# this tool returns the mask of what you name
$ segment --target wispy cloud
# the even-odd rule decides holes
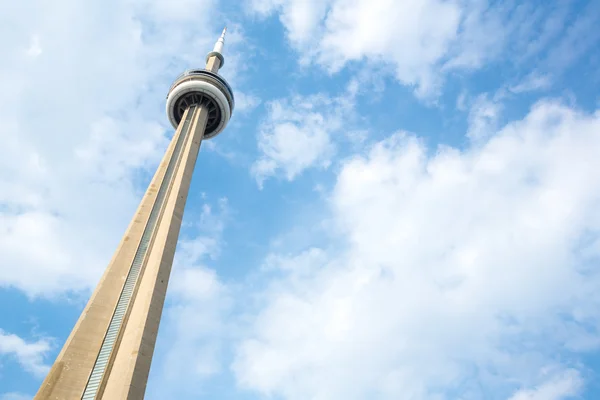
[[[592,1],[571,25],[567,20],[572,4],[562,3],[548,8],[545,4],[523,3],[501,3],[484,0],[470,0],[457,2],[405,0],[400,1],[338,0],[317,1],[289,0],[254,0],[249,9],[258,16],[278,14],[292,44],[299,52],[301,62],[306,64],[315,63],[335,73],[351,63],[362,63],[371,66],[389,65],[388,71],[402,84],[413,87],[417,96],[427,100],[437,97],[448,74],[458,71],[467,73],[498,62],[509,62],[520,66],[526,61],[530,63],[537,57],[541,61],[536,65],[548,72],[558,69],[563,70],[584,55],[585,50],[598,41],[598,34],[593,33],[590,24],[597,20],[598,8]],[[557,46],[555,40],[562,35]]]
[[[22,393],[14,392],[9,392],[11,393],[0,394],[0,400],[29,400],[34,396],[30,395],[26,395]]]
[[[89,2],[80,8],[69,1],[22,3],[2,8],[0,33],[8,26],[15,28],[9,33],[0,35],[3,58],[0,68],[0,135],[3,144],[0,150],[0,250],[2,257],[0,285],[18,288],[31,296],[57,296],[66,292],[88,290],[95,285],[131,215],[143,189],[141,183],[149,180],[150,168],[158,162],[167,143],[170,129],[160,111],[169,79],[198,61],[198,42],[207,50],[219,29],[213,25],[214,2],[202,0],[187,0],[185,7],[173,7],[164,1],[143,1],[135,2]]]
[[[494,133],[494,132],[498,125],[502,108],[502,103],[497,99],[490,99],[486,94],[482,94],[475,99],[469,111],[468,120],[469,125],[467,135],[472,140],[479,141]]]
[[[332,234],[331,243],[344,242],[343,251],[325,251],[326,241],[308,252],[268,256],[267,265],[278,265],[284,276],[271,282],[261,296],[262,305],[245,337],[240,339],[233,367],[241,387],[289,399],[322,398],[457,398],[468,393],[476,398],[559,399],[582,390],[577,370],[540,378],[537,373],[556,361],[556,354],[572,355],[598,348],[567,345],[577,337],[585,341],[584,332],[597,335],[600,322],[597,272],[584,268],[590,260],[582,258],[589,244],[599,237],[600,225],[597,215],[600,186],[591,171],[598,167],[600,119],[556,103],[538,103],[525,118],[497,130],[489,126],[482,133],[483,142],[462,151],[444,146],[432,155],[418,138],[400,133],[374,145],[367,155],[354,156],[344,162],[329,199],[337,230]]]
[[[542,75],[538,73],[534,72],[525,77],[520,83],[511,86],[507,89],[515,94],[526,92],[534,91],[538,90],[547,89],[552,85],[552,78],[548,75]]]
[[[353,128],[355,99],[359,93],[356,80],[352,80],[343,92],[334,97],[323,94],[304,96],[296,95],[286,99],[275,100],[268,103],[268,114],[257,135],[257,143],[259,150],[259,157],[252,166],[251,171],[260,188],[267,178],[282,175],[289,181],[293,180],[305,170],[313,167],[325,169],[329,167],[336,152],[337,142],[342,138],[356,142],[365,134]]]
[[[157,352],[158,364],[158,373],[153,373],[147,398],[160,399],[169,397],[188,396],[192,393],[198,394],[206,380],[222,372],[225,367],[226,342],[231,338],[229,317],[233,303],[231,289],[221,281],[215,270],[209,267],[219,256],[223,242],[223,231],[230,218],[230,210],[226,199],[220,199],[214,207],[207,203],[203,205],[199,218],[185,228],[185,235],[179,242],[169,290],[170,301],[166,305]],[[190,385],[180,385],[181,379],[187,380]]]
[[[269,103],[269,114],[258,136],[258,145],[262,156],[252,165],[252,173],[261,187],[266,178],[276,176],[280,170],[287,180],[292,180],[304,170],[310,167],[317,166],[323,168],[327,168],[331,162],[331,158],[334,154],[335,148],[330,135],[342,127],[342,116],[338,110],[330,106],[340,100],[320,95],[305,98],[298,96],[289,100],[279,100]]]
[[[533,389],[521,389],[511,396],[509,400],[559,400],[572,398],[580,393],[583,385],[583,380],[579,372],[575,370],[569,369],[564,371],[556,372],[552,375],[548,377]]]
[[[14,357],[19,364],[27,371],[39,378],[43,376],[48,372],[49,368],[44,359],[51,349],[50,339],[41,339],[29,342],[14,334],[7,333],[0,329],[0,364],[3,357]],[[8,398],[15,395],[5,394],[4,396]]]

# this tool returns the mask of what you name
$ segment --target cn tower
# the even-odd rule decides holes
[[[187,70],[175,80],[167,95],[166,108],[168,119],[176,130],[172,140],[137,210],[101,279],[34,399],[39,400],[101,400],[143,399],[144,395],[185,205],[197,157],[202,140],[215,137],[226,127],[234,108],[234,97],[230,86],[217,72],[224,63],[223,51],[225,28],[213,49],[207,56],[205,69]]]

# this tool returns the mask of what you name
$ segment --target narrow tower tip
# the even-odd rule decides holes
[[[217,72],[219,68],[223,66],[224,64],[223,50],[225,38],[227,27],[225,26],[220,36],[216,42],[213,49],[207,56],[207,69],[213,72]],[[215,66],[214,64],[208,65],[208,63],[211,57],[215,57],[219,59],[219,63]]]
[[[225,36],[227,28],[226,25],[224,29],[223,29],[222,33],[215,44],[213,51],[214,52],[222,53],[222,51],[223,49]]]

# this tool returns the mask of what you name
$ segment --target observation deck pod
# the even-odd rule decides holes
[[[219,75],[204,69],[193,69],[186,71],[177,77],[175,81],[169,90],[167,97],[166,108],[167,115],[172,126],[176,129],[180,122],[186,109],[193,105],[205,105],[208,109],[208,118],[204,138],[209,139],[219,134],[226,126],[232,114],[235,105],[233,91],[227,82]]]

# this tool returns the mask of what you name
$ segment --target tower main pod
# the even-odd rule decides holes
[[[167,115],[176,132],[136,212],[104,274],[34,399],[39,400],[100,400],[143,399],[184,209],[201,140],[216,136],[224,129],[228,122],[234,107],[233,93],[226,81],[216,73],[224,63],[223,52],[225,29],[213,49],[208,55],[206,68],[186,71],[176,79],[167,96]]]

